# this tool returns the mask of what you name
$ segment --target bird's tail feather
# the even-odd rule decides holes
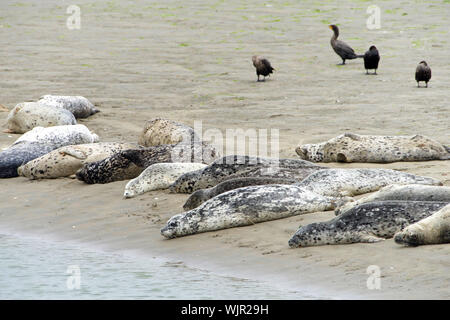
[[[365,56],[363,55],[356,55],[357,58],[363,58]]]

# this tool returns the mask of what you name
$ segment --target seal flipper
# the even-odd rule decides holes
[[[345,133],[344,136],[356,141],[361,140],[361,138],[358,134],[350,133]]]
[[[447,152],[447,154],[440,157],[440,160],[450,160],[450,146],[443,145],[445,146],[443,146],[444,148]]]
[[[59,150],[59,153],[65,155],[69,155],[77,159],[81,160],[85,160],[87,157],[86,153],[80,150],[75,150],[77,149],[70,147],[72,146],[66,146],[68,147],[64,147]]]
[[[374,235],[370,234],[363,234],[362,236],[361,234],[360,242],[363,243],[371,243],[380,242],[386,240],[385,238],[378,237]]]

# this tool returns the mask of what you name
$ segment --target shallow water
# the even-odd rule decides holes
[[[260,282],[221,276],[204,271],[190,268],[178,262],[169,262],[162,259],[101,251],[72,244],[0,234],[0,299],[302,299],[315,298],[298,292],[290,291]]]

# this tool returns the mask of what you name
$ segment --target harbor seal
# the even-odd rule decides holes
[[[440,210],[434,213],[430,216],[408,226],[400,232],[395,234],[394,239],[396,243],[411,246],[434,244],[450,243],[450,203]]]
[[[243,187],[255,185],[280,184],[293,184],[299,182],[295,179],[277,178],[255,177],[246,177],[244,178],[238,178],[226,180],[213,187],[205,189],[201,189],[196,191],[192,193],[183,206],[183,209],[187,211],[196,208],[204,202],[218,195],[231,190]]]
[[[217,160],[204,169],[182,175],[170,188],[171,192],[182,193],[191,193],[200,189],[212,187],[226,180],[242,177],[264,177],[293,179],[300,181],[311,173],[325,168],[304,160],[292,159],[277,159],[253,157],[236,155],[230,155]]]
[[[185,173],[201,169],[207,166],[206,164],[198,163],[156,163],[148,167],[136,178],[128,182],[125,187],[124,196],[126,198],[131,198],[144,193],[147,192],[160,189],[166,189],[181,175]]]
[[[395,233],[399,231],[409,224],[414,223],[428,216],[444,207],[448,203],[442,202],[400,201],[376,201],[357,206],[327,222],[313,223],[299,228],[288,242],[290,247],[299,247],[314,246],[334,244],[345,244],[363,242],[369,243],[381,241],[393,237]]]
[[[72,113],[75,118],[86,118],[100,111],[95,108],[93,104],[86,98],[82,96],[63,96],[49,95],[45,95],[39,98],[38,103],[44,104],[65,109]]]
[[[54,150],[63,146],[77,144],[90,143],[98,141],[98,136],[92,133],[83,125],[72,125],[68,126],[58,126],[46,128],[38,127],[24,134],[9,147],[0,153],[0,178],[18,177],[17,168],[32,160],[42,156]]]
[[[143,130],[140,135],[138,142],[139,144],[147,147],[156,146],[164,144],[177,144],[183,141],[192,141],[195,134],[193,128],[189,126],[182,123],[171,120],[160,118],[155,118],[148,121],[145,125]]]
[[[296,184],[321,195],[335,197],[351,197],[357,195],[376,191],[385,186],[392,184],[412,184],[435,185],[442,185],[441,181],[428,177],[424,177],[402,172],[389,169],[328,169],[318,171],[311,174],[302,181]]]
[[[43,155],[55,149],[55,146],[50,144],[37,142],[32,142],[22,141],[24,142],[19,142],[9,147],[0,153],[0,178],[8,178],[17,177],[18,173],[17,171],[18,167],[27,162]]]
[[[177,144],[163,145],[133,150],[126,150],[118,153],[110,157],[100,161],[86,164],[76,173],[78,179],[90,184],[97,183],[107,183],[115,181],[133,179],[142,173],[144,169],[156,163],[183,162],[189,163],[198,159],[195,155],[195,151],[192,151],[189,146]]]
[[[169,219],[165,227],[160,230],[163,237],[170,238],[179,237],[204,232],[249,225],[266,221],[278,219],[310,212],[330,210],[334,208],[334,204],[330,199],[293,185],[264,185],[262,186],[252,186],[235,189],[221,194],[205,202],[195,209],[176,215]]]
[[[159,118],[155,118],[146,123],[138,141],[139,144],[148,147],[166,144],[173,144],[194,150],[196,158],[195,162],[199,162],[210,163],[220,157],[220,151],[216,149],[216,147],[207,141],[203,141],[199,135],[195,132],[193,128],[182,123],[171,120]],[[184,160],[176,162],[185,162]]]
[[[403,161],[450,160],[449,148],[436,141],[422,135],[406,136],[387,136],[361,135],[350,133],[346,133],[322,143],[316,144],[306,144],[296,148],[296,152],[302,159],[317,162],[336,162],[387,163]]]
[[[67,110],[47,105],[34,102],[24,102],[16,105],[9,113],[7,119],[7,130],[4,132],[15,133],[24,133],[31,130],[36,127],[47,127],[65,125],[76,125],[76,120],[74,115]]]
[[[450,202],[450,187],[442,186],[425,185],[415,184],[409,184],[407,185],[389,185],[372,194],[366,196],[353,202],[349,202],[335,209],[335,214],[337,215],[341,214],[358,205],[369,202],[374,201],[396,200],[411,201],[433,201]]]
[[[18,168],[18,175],[33,179],[46,179],[64,177],[74,175],[84,164],[102,160],[114,154],[124,150],[138,148],[137,145],[125,143],[105,142],[95,143],[64,146],[52,151],[40,157],[30,161]]]

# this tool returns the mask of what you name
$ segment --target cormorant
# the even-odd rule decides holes
[[[415,78],[417,82],[417,86],[419,87],[419,81],[425,81],[426,85],[427,88],[428,86],[428,82],[431,78],[432,73],[431,70],[431,69],[425,61],[421,61],[418,65],[416,69]]]
[[[341,57],[343,61],[342,63],[344,66],[346,60],[354,59],[363,57],[363,55],[356,55],[353,49],[348,45],[344,42],[337,39],[339,35],[339,30],[337,26],[335,25],[329,25],[329,27],[334,33],[330,41],[332,47],[337,54]]]
[[[364,58],[364,66],[366,70],[366,74],[368,74],[368,70],[371,69],[375,69],[375,73],[373,74],[377,74],[376,72],[380,60],[380,56],[378,51],[376,47],[372,45],[366,53],[365,51]]]
[[[270,76],[271,73],[273,73],[272,70],[275,70],[271,65],[269,61],[265,58],[260,56],[252,56],[253,65],[255,66],[258,79],[257,78],[258,83],[260,81],[259,78],[261,74],[262,76],[263,74],[264,78],[262,81],[265,81],[265,76]]]

